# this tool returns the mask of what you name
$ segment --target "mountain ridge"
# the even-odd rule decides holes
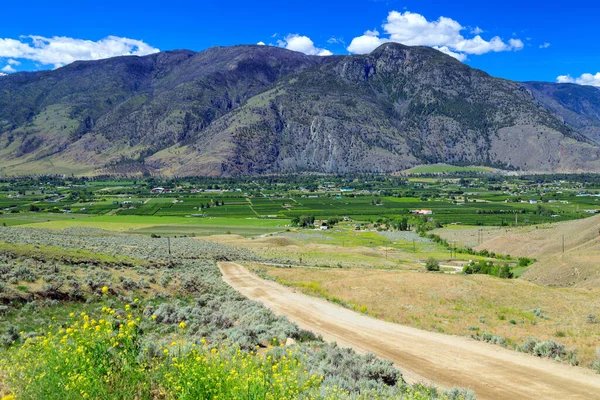
[[[600,164],[600,90],[535,82],[515,82],[492,77],[431,48],[387,43],[366,55],[318,57],[269,46],[214,47],[201,52],[175,50],[142,57],[128,56],[95,61],[79,61],[53,71],[14,74],[0,79],[0,175],[48,172],[86,174],[137,174],[233,176],[272,173],[320,172],[325,173],[369,172],[390,173],[424,163],[476,164],[534,172],[568,172],[597,171]]]

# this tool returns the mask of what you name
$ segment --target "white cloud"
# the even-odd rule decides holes
[[[480,27],[476,27],[472,29],[471,30],[470,32],[475,35],[479,35],[484,32]]]
[[[328,56],[332,55],[332,52],[326,49],[321,48],[317,48],[314,43],[309,37],[296,34],[289,34],[282,40],[278,40],[278,45],[287,49],[300,52],[309,55]]]
[[[437,46],[433,46],[433,48],[452,57],[453,57],[460,61],[464,61],[467,59],[467,55],[463,53],[458,53],[451,50],[446,46],[441,46],[443,47]]]
[[[539,46],[540,49],[544,49],[550,47],[551,44],[547,42],[544,43]]]
[[[0,71],[0,77],[7,76],[7,74],[5,73],[1,73]]]
[[[261,41],[256,44],[260,46],[265,46],[265,43]]]
[[[519,39],[511,39],[513,38],[509,39],[509,44],[512,49],[513,50],[518,51],[524,48],[524,43]]]
[[[10,65],[17,66],[21,64],[22,63],[18,61],[13,59],[10,59],[6,62]]]
[[[326,43],[333,44],[341,44],[345,45],[345,42],[343,38],[341,37],[332,37],[326,41],[328,42]]]
[[[350,53],[365,54],[370,52],[382,44],[391,41],[388,39],[379,37],[379,33],[376,29],[372,31],[368,30],[361,36],[357,37],[353,39],[347,49]]]
[[[25,36],[18,39],[0,38],[0,57],[15,59],[25,59],[35,61],[43,65],[53,65],[59,67],[77,60],[93,60],[125,55],[145,55],[155,53],[160,50],[153,47],[140,40],[111,36],[95,41],[64,37],[56,37],[48,38],[40,36]]]
[[[594,75],[589,73],[585,73],[580,76],[575,78],[570,75],[562,75],[557,77],[557,83],[573,83],[583,85],[588,85],[593,86],[600,87],[600,71]]]
[[[9,73],[13,73],[17,71],[10,65],[7,65],[1,69],[2,72]]]
[[[466,29],[456,21],[450,18],[442,17],[435,21],[429,21],[419,13],[391,11],[388,15],[386,22],[382,26],[387,37],[381,37],[377,31],[368,31],[361,36],[354,38],[347,49],[349,52],[362,54],[370,52],[380,45],[391,41],[413,46],[428,46],[433,47],[462,61],[470,54],[481,55],[489,52],[514,51],[521,50],[524,46],[522,41],[518,39],[510,39],[507,44],[500,37],[496,36],[487,41],[480,36],[483,31],[478,27],[470,31],[477,36],[466,38],[460,32]]]

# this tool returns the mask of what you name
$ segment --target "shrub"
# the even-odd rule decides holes
[[[517,350],[522,352],[525,353],[532,354],[537,342],[535,339],[528,337],[521,345],[517,347]]]
[[[7,327],[6,332],[2,335],[0,337],[0,344],[5,345],[3,346],[8,346],[12,344],[19,339],[20,335],[19,331],[14,325],[10,324]]]
[[[518,263],[519,267],[526,267],[532,264],[533,262],[533,260],[527,257],[519,257],[518,259]]]
[[[600,374],[600,347],[597,347],[596,350],[596,356],[595,360],[592,364],[592,368],[599,374]]]
[[[488,332],[484,332],[481,337],[481,340],[492,344],[496,344],[501,346],[506,347],[507,345],[506,339],[500,336],[496,336]]]
[[[82,313],[82,317],[74,321],[65,329],[35,338],[27,339],[23,345],[12,349],[0,363],[0,367],[9,374],[8,384],[17,398],[72,398],[151,399],[155,393],[161,393],[166,398],[195,399],[202,398],[239,398],[292,399],[319,388],[323,376],[308,373],[295,353],[288,349],[285,357],[264,357],[254,353],[243,353],[235,348],[221,347],[209,347],[204,340],[199,346],[186,346],[181,343],[174,343],[157,351],[156,347],[151,347],[152,357],[140,357],[141,337],[137,319],[129,318],[120,323],[104,319],[96,321]]]
[[[432,257],[431,257],[427,259],[426,263],[426,267],[427,271],[439,271],[440,269],[439,261],[436,259]]]
[[[577,358],[578,353],[576,349],[572,349],[567,351],[566,359],[569,364],[575,366],[579,365],[578,356]]]
[[[533,350],[533,354],[537,356],[544,357],[559,359],[563,359],[566,355],[566,350],[564,345],[556,342],[552,340],[537,343]]]

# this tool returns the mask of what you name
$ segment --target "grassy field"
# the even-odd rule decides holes
[[[88,215],[76,214],[62,214],[46,213],[42,214],[38,213],[20,213],[16,214],[8,214],[0,215],[0,224],[7,224],[4,226],[10,226],[43,223],[51,222],[70,221],[76,219],[88,218]]]
[[[462,172],[466,173],[473,172],[488,172],[486,173],[494,172],[499,170],[493,168],[481,166],[456,166],[445,164],[433,164],[429,165],[422,165],[411,168],[401,172],[407,174],[436,174],[451,173]]]
[[[345,303],[353,309],[383,319],[423,329],[464,336],[481,335],[486,332],[505,338],[509,346],[521,344],[528,337],[535,337],[543,340],[552,339],[569,347],[578,349],[582,366],[594,361],[595,350],[600,340],[600,332],[597,324],[588,323],[588,315],[600,315],[600,289],[565,289],[544,287],[520,280],[507,280],[481,275],[471,276],[402,271],[387,271],[359,268],[340,270],[309,268],[278,268],[256,265],[255,268],[282,283],[299,289],[306,293]]]
[[[253,236],[277,232],[285,229],[285,225],[289,224],[289,220],[281,219],[274,220],[251,218],[230,218],[222,217],[208,218],[176,217],[172,216],[166,217],[130,215],[110,215],[106,216],[96,216],[84,218],[63,218],[47,221],[34,222],[30,220],[22,226],[29,227],[56,229],[63,229],[71,227],[87,227],[149,235],[153,234],[173,236],[177,235],[200,236],[229,233],[247,236]]]
[[[235,235],[217,235],[205,237],[206,240],[248,248],[261,255],[289,260],[296,264],[325,266],[334,268],[349,267],[389,268],[411,270],[422,270],[426,259],[430,257],[436,258],[444,264],[461,265],[471,260],[489,259],[479,256],[459,253],[451,255],[445,247],[430,240],[421,237],[413,232],[398,232],[356,231],[352,223],[342,223],[327,231],[304,229],[297,229],[260,238],[246,238]]]

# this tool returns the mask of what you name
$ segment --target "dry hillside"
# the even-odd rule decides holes
[[[600,215],[580,220],[518,228],[483,228],[483,242],[474,248],[515,256],[533,257],[537,260],[522,277],[540,284],[554,286],[563,286],[596,287],[600,286]],[[478,228],[470,229],[442,229],[435,233],[449,240],[458,242],[468,246],[476,245]],[[563,236],[564,238],[564,254],[563,251]]]

